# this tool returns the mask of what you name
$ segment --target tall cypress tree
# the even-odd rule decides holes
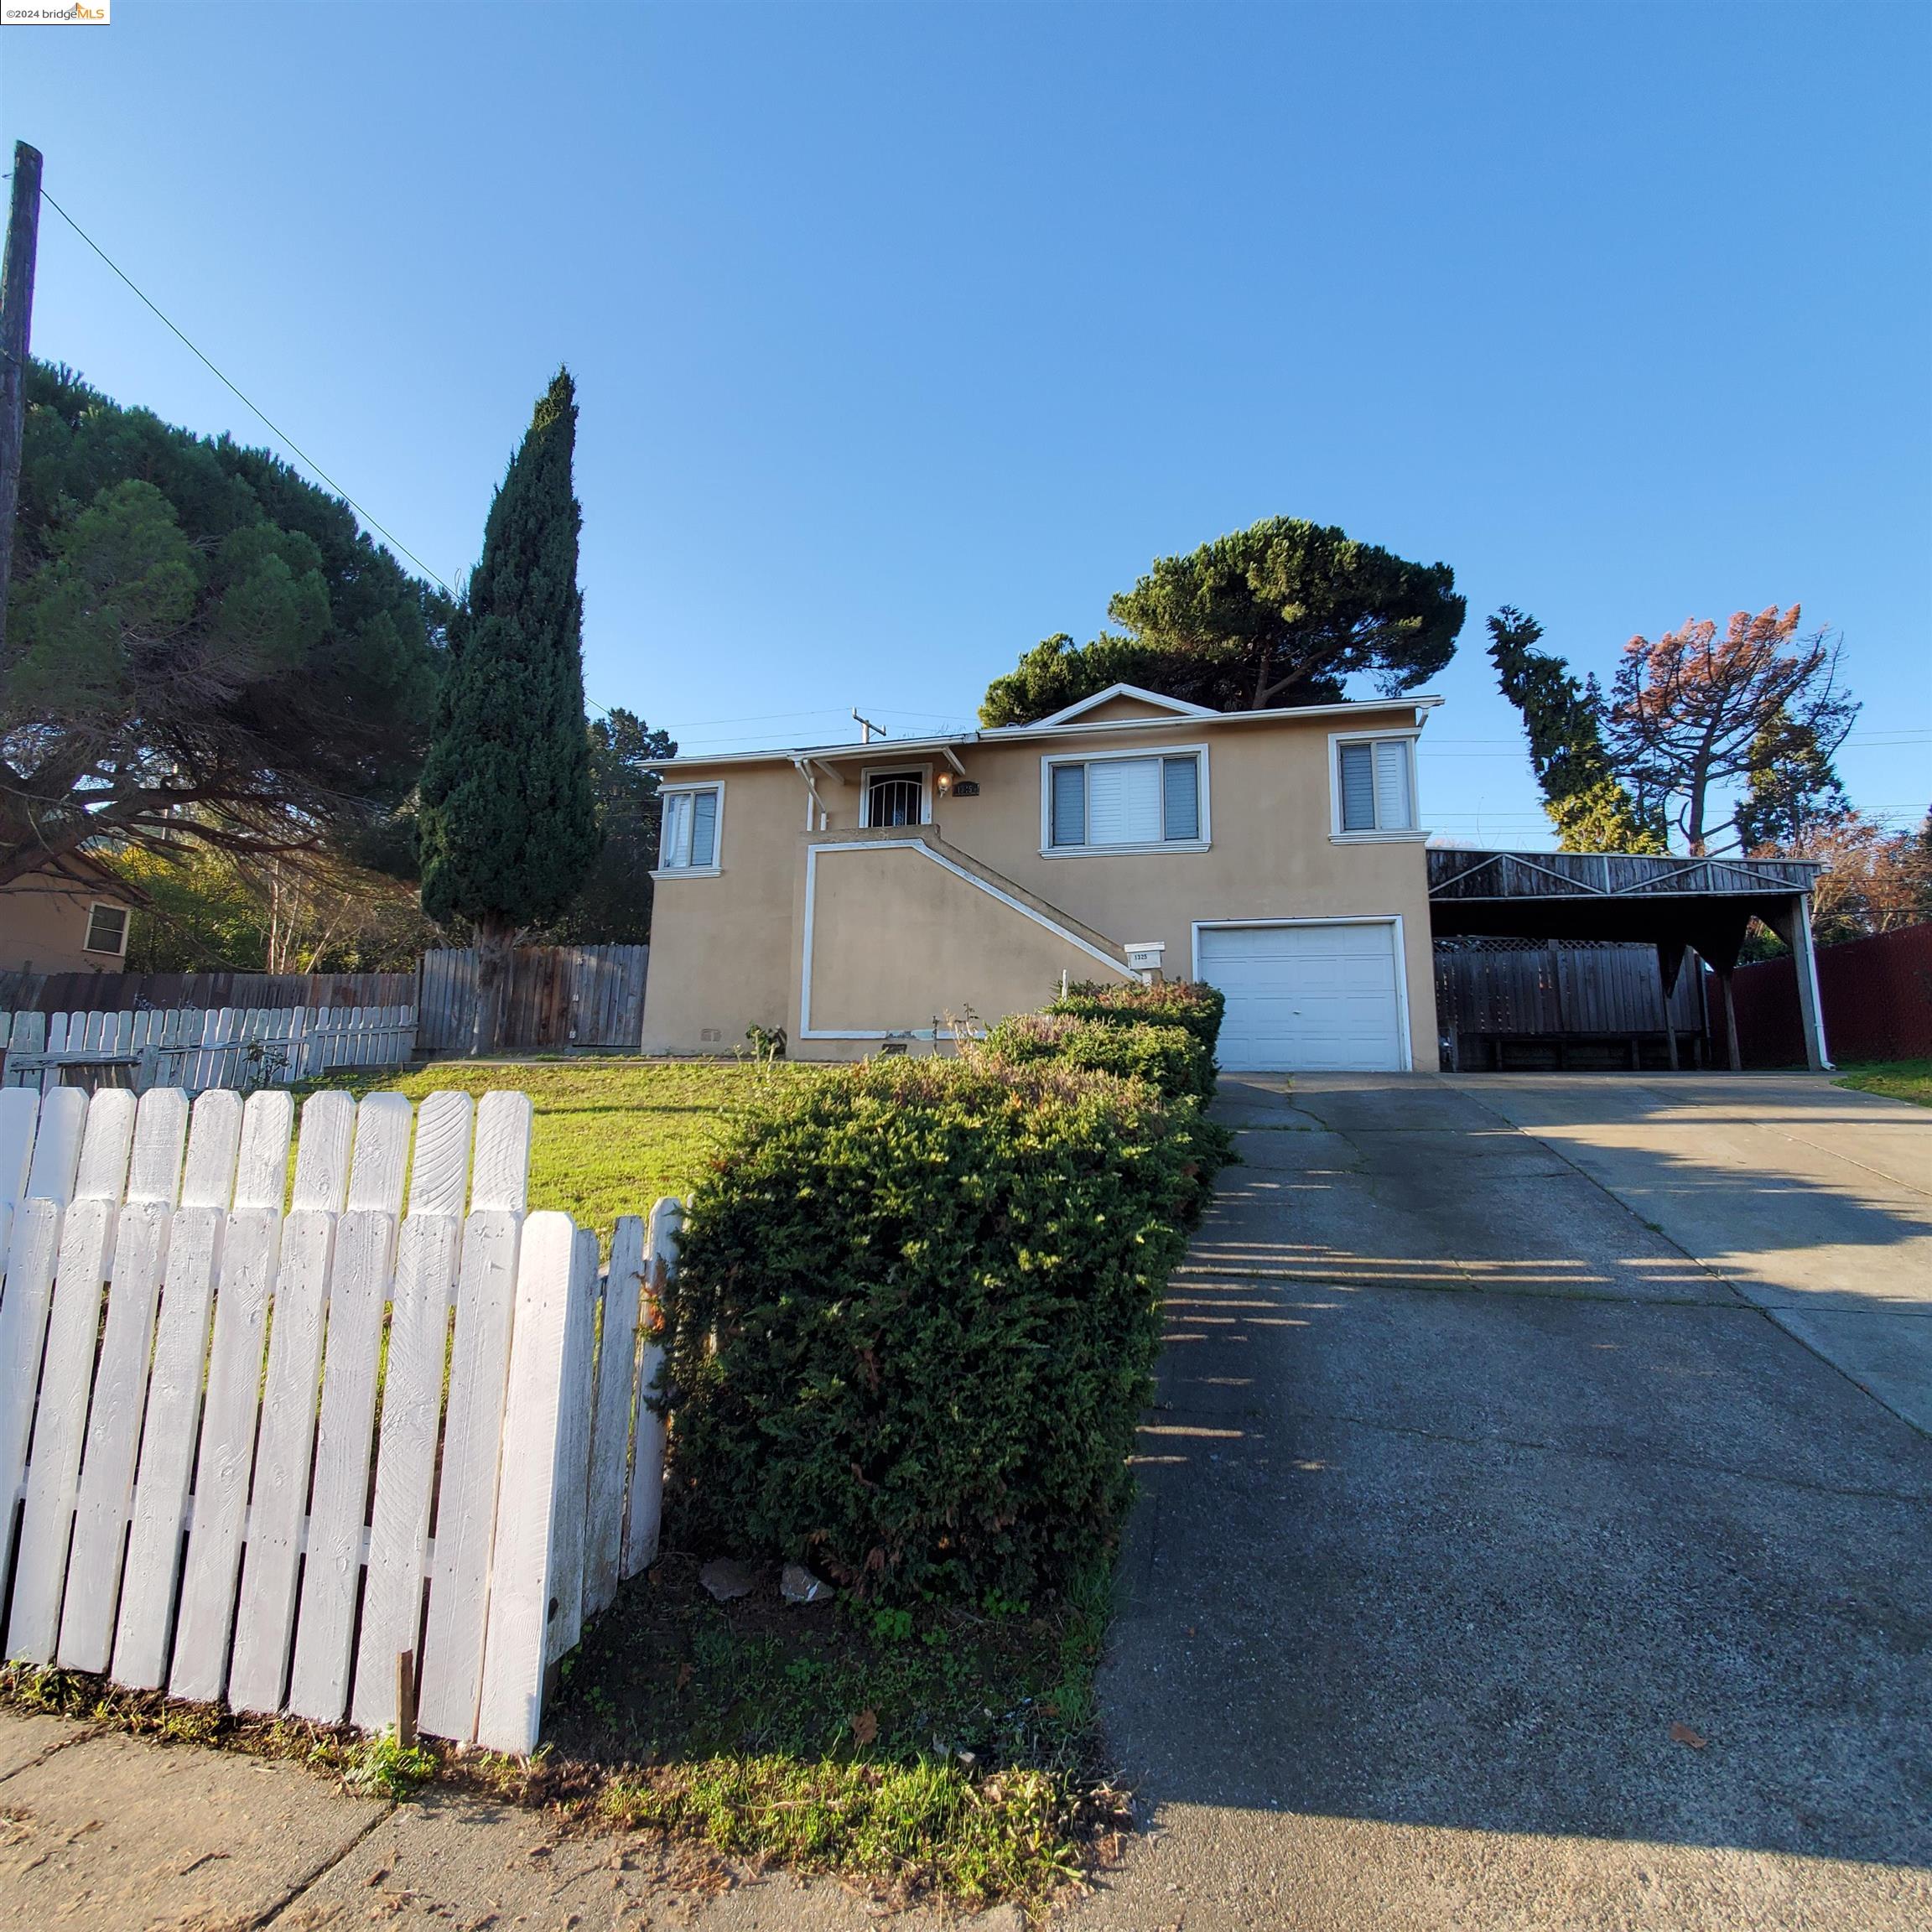
[[[585,726],[581,658],[581,599],[577,576],[580,511],[571,481],[576,413],[573,380],[561,369],[542,398],[489,512],[482,554],[452,636],[435,730],[421,780],[422,900],[425,911],[439,920],[463,919],[474,926],[479,962],[477,1048],[495,1046],[510,953],[519,932],[562,913],[595,860],[600,844]]]

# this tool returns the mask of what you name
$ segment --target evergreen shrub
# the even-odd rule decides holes
[[[1122,1025],[1054,1013],[1018,1015],[997,1023],[989,1032],[986,1048],[1009,1064],[1020,1065],[1058,1058],[1077,1067],[1146,1081],[1169,1100],[1212,1098],[1215,1075],[1212,1057],[1194,1032],[1178,1026],[1142,1024]]]
[[[889,1603],[927,1597],[1025,1601],[1062,1584],[1107,1546],[1131,1486],[1127,1464],[1159,1342],[1161,1298],[1208,1161],[1196,1104],[1164,1104],[1152,1086],[1053,1062],[1014,1067],[984,1052],[954,1059],[881,1059],[781,1090],[766,1113],[741,1124],[694,1193],[665,1316],[674,1415],[668,1496],[673,1535],[687,1549],[800,1560],[865,1600]]]
[[[1211,1061],[1215,1051],[1224,1010],[1224,996],[1218,989],[1198,982],[1163,981],[1152,984],[1088,982],[1073,984],[1046,1009],[1049,1014],[1119,1026],[1143,1024],[1183,1027],[1194,1036]]]

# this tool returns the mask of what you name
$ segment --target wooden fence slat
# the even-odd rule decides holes
[[[297,1579],[307,1507],[335,1216],[327,1210],[301,1207],[291,1212],[284,1228],[275,1293],[246,1561],[241,1590],[228,1699],[236,1709],[271,1712],[281,1708],[294,1617]]]
[[[250,1095],[244,1104],[233,1201],[236,1210],[269,1208],[279,1214],[283,1207],[288,1187],[288,1155],[293,1119],[293,1098],[284,1091],[266,1089]]]
[[[169,1239],[162,1297],[132,1510],[132,1525],[111,1671],[117,1683],[148,1690],[163,1684],[205,1368],[210,1317],[226,1215],[225,1202],[193,1202],[174,1211]],[[226,1135],[226,1119],[211,1114],[218,1142],[225,1139],[232,1167],[235,1137]],[[196,1181],[197,1192],[213,1192],[220,1187],[206,1161]],[[197,1103],[194,1128],[200,1133],[204,1113]],[[189,1168],[195,1169],[196,1150],[191,1142]],[[239,1104],[232,1110],[233,1125],[239,1130]]]
[[[395,1656],[403,1649],[417,1653],[427,1544],[430,1524],[438,1428],[441,1414],[449,1304],[455,1282],[461,1225],[453,1214],[412,1214],[401,1230],[389,1332],[362,1615],[351,1714],[356,1725],[373,1730],[397,1722]]]
[[[469,1093],[445,1089],[428,1095],[418,1111],[409,1182],[408,1210],[411,1215],[423,1213],[461,1218],[468,1185],[471,1127],[475,1105]]]
[[[502,1210],[521,1214],[527,1211],[532,1109],[528,1095],[513,1092],[492,1092],[484,1096],[477,1111],[470,1202],[471,1211]]]
[[[626,1579],[641,1572],[656,1559],[660,1534],[667,1431],[664,1416],[656,1406],[663,1371],[660,1301],[667,1275],[677,1265],[677,1237],[684,1217],[681,1202],[666,1197],[654,1204],[648,1224],[648,1256],[640,1311],[640,1326],[644,1339],[641,1352],[629,1499],[622,1573]]]
[[[229,1090],[213,1088],[194,1100],[181,1191],[181,1206],[218,1208],[225,1214],[232,1205],[240,1149],[243,1111],[242,1097]]]
[[[361,1561],[383,1317],[388,1295],[396,1223],[392,1213],[351,1207],[338,1225],[330,1290],[329,1320],[313,1488],[288,1702],[291,1711],[319,1722],[339,1722],[347,1707],[351,1643]]]
[[[434,1555],[419,1694],[418,1724],[433,1734],[468,1742],[475,1737],[510,1352],[512,1310],[517,1291],[520,1217],[506,1210],[472,1212],[464,1228],[441,1473],[434,1527]]]
[[[31,1166],[40,1096],[31,1089],[0,1088],[0,1266],[3,1266],[9,1245],[15,1207],[23,1197]],[[0,1052],[3,1052],[4,1028],[0,1026]]]
[[[586,1616],[600,1613],[613,1601],[621,1579],[627,1478],[636,1393],[636,1343],[644,1254],[644,1224],[638,1217],[621,1217],[615,1229],[603,1302],[599,1344],[587,1519],[584,1604]]]
[[[77,1487],[75,1521],[57,1654],[63,1667],[91,1672],[105,1671],[111,1659],[124,1549],[161,1283],[173,1213],[171,1200],[132,1200],[120,1210],[112,1274]],[[142,1128],[156,1117],[162,1137],[174,1124],[166,1115],[152,1116],[143,1102]],[[163,1093],[151,1098],[183,1100],[183,1097]]]
[[[268,1293],[278,1266],[282,1217],[276,1208],[252,1205],[231,1212],[224,1228],[192,1505],[193,1515],[169,1687],[174,1696],[209,1701],[222,1695],[254,1447]]]
[[[66,1210],[47,1327],[44,1363],[34,1419],[32,1448],[7,1643],[9,1659],[43,1665],[54,1661],[103,1285],[111,1265],[119,1208],[112,1200],[91,1197],[76,1199]],[[132,1095],[112,1092],[96,1098],[132,1098]]]
[[[552,1523],[564,1471],[558,1451],[576,1233],[568,1215],[544,1210],[526,1218],[520,1244],[476,1742],[491,1749],[525,1754],[535,1748],[539,1727],[549,1605],[553,1593]]]
[[[80,1090],[60,1088],[39,1097],[36,1133],[26,1188],[26,1197],[51,1201],[65,1207],[74,1197],[79,1176],[80,1157],[88,1118],[88,1096]]]
[[[189,1098],[179,1089],[155,1088],[139,1097],[125,1199],[129,1202],[153,1202],[174,1208],[182,1180],[182,1162],[190,1118]]]
[[[368,1095],[358,1104],[354,1154],[350,1172],[348,1210],[384,1213],[392,1218],[401,1216],[413,1118],[410,1102],[401,1093],[384,1093]]]
[[[0,1298],[0,1599],[3,1599],[14,1547],[15,1501],[25,1468],[66,1211],[60,1203],[44,1197],[23,1200],[14,1214],[8,1248],[4,1298]]]
[[[88,1198],[108,1201],[117,1206],[124,1196],[138,1105],[137,1097],[128,1089],[107,1089],[82,1099],[87,1114],[74,1187],[75,1199]]]
[[[356,1126],[356,1103],[350,1094],[337,1090],[310,1095],[303,1106],[292,1202],[293,1208],[340,1213],[346,1205],[351,1156]]]
[[[546,1643],[546,1662],[556,1662],[578,1644],[582,1633],[592,1410],[595,1398],[594,1363],[598,1288],[598,1240],[592,1229],[575,1229],[564,1369],[564,1400],[556,1449],[559,1473],[553,1524],[553,1597],[557,1605]]]

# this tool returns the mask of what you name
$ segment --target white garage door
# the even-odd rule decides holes
[[[1363,922],[1202,927],[1199,935],[1199,977],[1223,992],[1228,1005],[1217,1058],[1229,1071],[1400,1070],[1405,1066],[1395,927],[1389,922]]]

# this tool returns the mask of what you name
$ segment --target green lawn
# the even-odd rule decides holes
[[[1932,1108],[1932,1058],[1914,1058],[1891,1062],[1858,1064],[1841,1068],[1835,1084]]]
[[[784,1063],[574,1059],[510,1063],[437,1062],[398,1078],[345,1073],[325,1083],[356,1092],[401,1091],[415,1102],[436,1091],[455,1088],[475,1095],[504,1088],[527,1093],[534,1105],[530,1207],[569,1212],[582,1225],[595,1228],[607,1248],[615,1218],[625,1213],[647,1214],[657,1198],[689,1192],[720,1134],[730,1123],[783,1082],[813,1077],[813,1068]]]

